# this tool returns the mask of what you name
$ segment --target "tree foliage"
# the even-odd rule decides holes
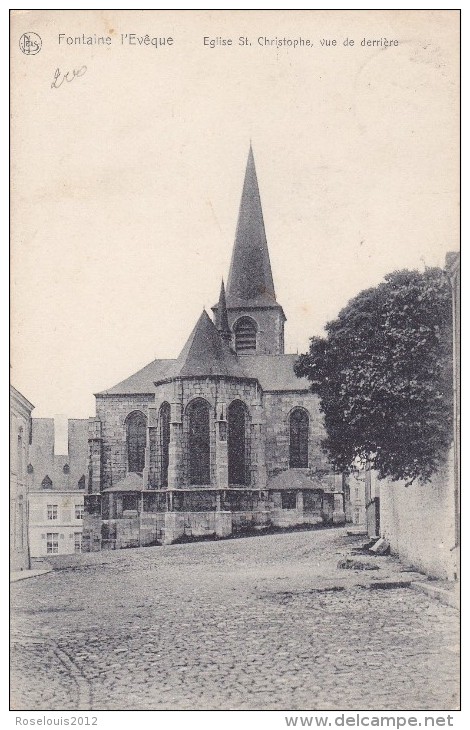
[[[452,407],[452,309],[450,285],[442,269],[433,268],[422,272],[405,270],[389,274],[379,286],[362,292],[348,303],[336,319],[326,325],[326,338],[312,337],[309,352],[300,356],[295,366],[296,375],[310,378],[312,391],[319,396],[327,434],[323,446],[334,466],[341,471],[351,471],[358,459],[363,465],[367,462],[378,471],[379,478],[403,479],[409,484],[415,480],[428,481],[446,455],[451,439]]]

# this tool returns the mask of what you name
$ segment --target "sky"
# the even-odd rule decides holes
[[[449,11],[18,11],[12,20],[12,362],[11,381],[35,406],[34,417],[51,417],[59,413],[75,419],[94,415],[94,393],[113,385],[156,358],[177,357],[202,310],[217,302],[221,276],[227,278],[248,150],[252,140],[276,292],[286,314],[286,352],[306,351],[311,335],[319,335],[350,298],[396,269],[444,265],[445,253],[459,248],[459,156],[458,13]],[[121,34],[173,38],[172,46],[121,45]],[[74,38],[96,34],[111,37],[111,45],[59,44],[59,33]],[[25,55],[14,40],[33,30],[42,38],[41,52]],[[311,40],[312,46],[260,45],[257,38]],[[361,46],[361,40],[398,39],[398,47]],[[204,46],[204,37],[233,39],[232,46]],[[51,89],[56,68],[73,78]],[[247,37],[252,45],[238,46],[238,37]],[[337,40],[336,46],[320,44],[321,39]]]

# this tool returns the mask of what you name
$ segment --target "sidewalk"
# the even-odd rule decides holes
[[[14,571],[10,572],[10,583],[16,582],[22,580],[29,578],[35,577],[51,572],[51,569],[42,570],[36,569],[30,569],[32,570]]]
[[[426,594],[427,596],[456,609],[460,608],[460,583],[453,583],[443,580],[424,580],[412,581],[411,588],[415,590]]]

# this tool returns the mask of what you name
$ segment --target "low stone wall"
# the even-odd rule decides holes
[[[295,509],[277,509],[271,511],[270,516],[271,524],[276,527],[286,528],[304,525],[313,525],[320,524],[323,522],[321,514],[317,512],[313,512]]]
[[[403,561],[433,577],[454,580],[457,572],[457,563],[458,555],[455,549],[455,526],[452,461],[450,457],[448,462],[439,470],[429,483],[423,484],[415,483],[408,487],[402,482],[380,481],[380,533],[390,543],[391,551],[399,556]]]
[[[234,533],[239,533],[245,530],[258,529],[260,530],[265,529],[270,526],[271,522],[270,518],[270,514],[268,510],[258,510],[256,511],[240,511],[232,512],[232,524]]]
[[[162,532],[162,540],[163,544],[170,544],[184,536],[189,537],[229,537],[232,533],[232,513],[221,511],[211,512],[170,512],[164,513],[164,524]]]

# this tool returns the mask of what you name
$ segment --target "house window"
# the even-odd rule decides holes
[[[83,518],[84,510],[84,505],[82,504],[76,504],[75,507],[75,519],[80,520],[84,519]]]
[[[52,481],[48,475],[46,475],[44,479],[42,481],[41,485],[43,489],[51,489],[52,487]]]
[[[209,405],[204,399],[196,399],[189,404],[188,409],[189,433],[189,470],[190,484],[195,485],[205,485],[210,484],[210,428]]]
[[[47,507],[47,519],[50,520],[57,520],[58,518],[58,505],[54,504],[48,504]]]
[[[80,532],[75,532],[74,535],[74,549],[75,553],[81,553],[82,551],[82,533]]]
[[[286,492],[282,491],[281,494],[281,499],[282,509],[296,509],[296,492]]]
[[[250,317],[243,317],[237,321],[234,328],[235,336],[235,348],[237,353],[240,354],[256,352],[256,342],[257,330],[256,323]]]
[[[170,439],[170,422],[171,408],[169,403],[166,402],[162,404],[160,411],[160,447],[161,469],[161,486],[165,487],[168,486],[169,447]]]
[[[58,547],[59,533],[47,533],[47,543],[46,541],[47,549],[47,554],[59,553]]]
[[[23,431],[22,426],[19,431],[18,440],[17,466],[18,472],[19,477],[22,478],[23,474],[23,441],[22,437]]]
[[[140,473],[143,471],[145,463],[145,454],[147,434],[147,418],[140,412],[134,412],[129,415],[126,422],[127,430],[128,471]]]
[[[309,418],[307,412],[302,408],[296,408],[291,412],[290,419],[290,447],[289,464],[291,468],[308,468],[308,446],[309,424]]]

